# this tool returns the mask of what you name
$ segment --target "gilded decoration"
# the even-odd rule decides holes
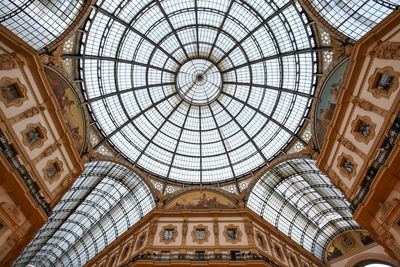
[[[325,258],[329,261],[343,257],[346,257],[350,255],[359,250],[363,250],[365,246],[371,245],[374,241],[368,233],[369,232],[356,230],[357,231],[348,231],[337,236],[333,239],[327,247],[325,254]]]
[[[17,68],[17,63],[16,63],[14,55],[10,54],[1,54],[0,57],[0,70],[9,70]]]
[[[399,85],[399,78],[400,74],[399,72],[395,72],[393,68],[389,66],[388,67],[382,68],[377,68],[368,81],[369,85],[368,87],[368,91],[372,93],[374,97],[379,98],[383,97],[388,98],[389,98],[394,91],[396,91]],[[378,89],[377,86],[382,75],[389,75],[393,77],[393,78],[389,87],[385,90]]]
[[[6,107],[15,106],[20,106],[24,103],[23,102],[27,100],[27,90],[25,86],[21,83],[19,79],[15,78],[3,77],[0,81],[0,100],[4,103]]]
[[[231,200],[219,193],[211,191],[206,191],[191,191],[187,193],[181,195],[177,197],[165,205],[165,209],[179,210],[180,209],[233,209],[237,207]]]
[[[229,224],[224,227],[223,236],[225,237],[225,241],[234,244],[241,242],[242,238],[242,233],[240,230],[238,225]],[[236,233],[233,237],[232,233]]]
[[[29,147],[30,150],[41,147],[47,139],[47,130],[39,123],[31,123],[29,124],[28,124],[25,130],[21,132],[22,136],[22,141],[25,146]]]
[[[49,183],[53,183],[55,181],[59,179],[64,170],[63,166],[63,162],[56,158],[56,159],[48,161],[46,165],[42,170],[44,177]]]
[[[352,156],[342,153],[338,158],[337,162],[338,160],[337,166],[339,170],[341,175],[349,179],[349,180],[356,175],[357,164],[355,164],[355,162]],[[349,162],[352,164],[351,170],[346,166],[344,165]]]
[[[208,227],[201,224],[194,226],[192,232],[191,231],[192,241],[199,244],[200,244],[208,242],[210,234]],[[196,231],[204,231],[204,238],[202,234],[199,235],[199,232]]]
[[[391,42],[387,41],[383,42],[382,41],[378,41],[378,46],[377,46],[371,51],[370,55],[381,59],[395,59],[400,60],[400,42]]]
[[[178,235],[177,227],[171,224],[165,226],[163,226],[159,234],[160,238],[160,242],[167,244],[175,242]],[[171,232],[167,232],[169,231],[173,231],[172,232],[172,235],[167,237],[166,234]]]
[[[367,116],[363,116],[357,115],[356,119],[351,123],[351,131],[356,141],[361,142],[368,144],[370,140],[372,140],[375,136],[375,132],[376,124],[372,122],[371,118]]]

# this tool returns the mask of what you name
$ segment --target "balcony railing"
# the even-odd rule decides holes
[[[16,172],[28,188],[30,194],[34,200],[43,210],[47,216],[51,215],[52,211],[48,203],[44,199],[44,198],[40,193],[38,185],[34,181],[26,169],[21,163],[17,157],[15,152],[10,146],[7,138],[0,129],[0,148],[2,153],[7,160],[11,166]]]
[[[135,262],[140,260],[157,261],[236,261],[261,260],[269,264],[274,267],[279,267],[281,266],[275,263],[267,257],[263,255],[259,254],[255,254],[247,253],[239,255],[221,254],[171,254],[165,255],[167,254],[153,254],[149,253],[147,254],[143,254],[135,256],[131,261],[121,267],[127,267]]]
[[[381,146],[380,151],[368,169],[361,185],[361,187],[356,196],[351,202],[350,208],[353,214],[354,214],[359,206],[363,201],[367,195],[370,189],[370,187],[380,168],[384,165],[388,158],[395,145],[398,136],[400,132],[400,112],[395,119],[388,133]]]

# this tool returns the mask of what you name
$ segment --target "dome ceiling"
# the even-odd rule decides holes
[[[179,1],[98,1],[85,26],[86,33],[82,37],[80,68],[84,92],[91,113],[105,139],[96,146],[108,142],[127,159],[138,167],[162,178],[187,183],[213,183],[235,179],[258,169],[277,156],[294,138],[305,144],[297,135],[308,113],[315,88],[317,67],[317,48],[306,16],[299,4],[292,1],[207,1],[201,0]]]

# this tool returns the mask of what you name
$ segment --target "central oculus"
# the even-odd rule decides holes
[[[220,71],[211,61],[204,59],[193,59],[188,61],[180,67],[176,79],[176,84],[178,92],[183,99],[190,104],[201,105],[209,104],[217,98],[221,91],[222,85],[222,80]]]

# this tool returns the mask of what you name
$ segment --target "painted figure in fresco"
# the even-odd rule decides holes
[[[365,246],[374,242],[374,241],[369,234],[364,233],[360,232],[359,235],[360,235],[360,239],[364,246]]]
[[[342,251],[338,248],[336,247],[334,243],[332,243],[328,250],[328,252],[327,259],[330,260],[337,258],[343,255]]]

